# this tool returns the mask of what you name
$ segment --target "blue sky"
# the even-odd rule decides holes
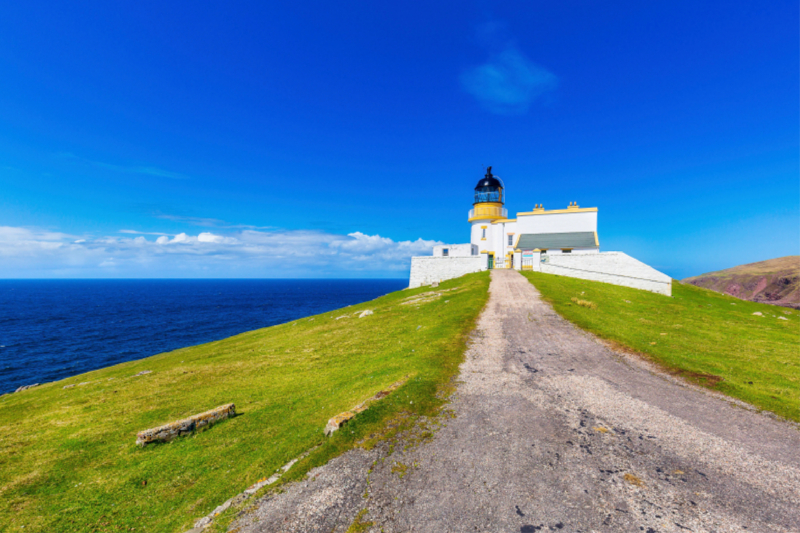
[[[488,164],[506,181],[509,212],[530,210],[535,203],[562,209],[571,201],[598,207],[601,249],[623,251],[677,278],[800,252],[800,156],[798,10],[797,1],[743,2],[420,2],[400,3],[328,2],[124,2],[3,2],[0,40],[0,277],[405,277],[410,256],[428,253],[433,242],[467,242],[472,189]]]

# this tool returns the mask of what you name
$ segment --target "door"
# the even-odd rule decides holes
[[[490,254],[488,257],[488,269],[493,269],[494,263],[494,256]]]

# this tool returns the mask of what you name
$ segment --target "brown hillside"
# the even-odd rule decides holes
[[[682,283],[688,283],[731,295],[746,300],[785,306],[800,309],[800,256],[788,256],[739,266],[684,279]]]

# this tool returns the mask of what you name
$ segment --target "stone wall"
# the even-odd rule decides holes
[[[189,434],[203,427],[228,418],[235,416],[235,404],[226,404],[214,409],[195,415],[191,417],[154,428],[137,433],[136,445],[143,446],[155,442],[167,442],[177,437]]]
[[[466,257],[440,257],[430,256],[412,257],[409,288],[413,288],[459,277],[466,274],[486,270],[487,264],[485,255]]]
[[[603,252],[588,254],[548,254],[547,262],[539,263],[539,269],[534,264],[534,269],[542,272],[595,281],[599,281],[617,285],[640,289],[671,296],[671,277],[621,252]]]

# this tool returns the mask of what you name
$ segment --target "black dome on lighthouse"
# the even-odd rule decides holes
[[[504,188],[504,184],[502,182],[498,177],[493,175],[491,171],[493,167],[489,166],[484,177],[479,181],[475,188],[475,192],[488,192],[501,190]]]
[[[482,178],[478,183],[475,188],[476,191],[482,191],[497,190],[502,188],[503,186],[499,179],[493,176]]]
[[[474,190],[474,203],[495,202],[504,203],[504,185],[500,178],[493,175],[491,171],[491,166],[487,168],[486,175],[479,181]]]

